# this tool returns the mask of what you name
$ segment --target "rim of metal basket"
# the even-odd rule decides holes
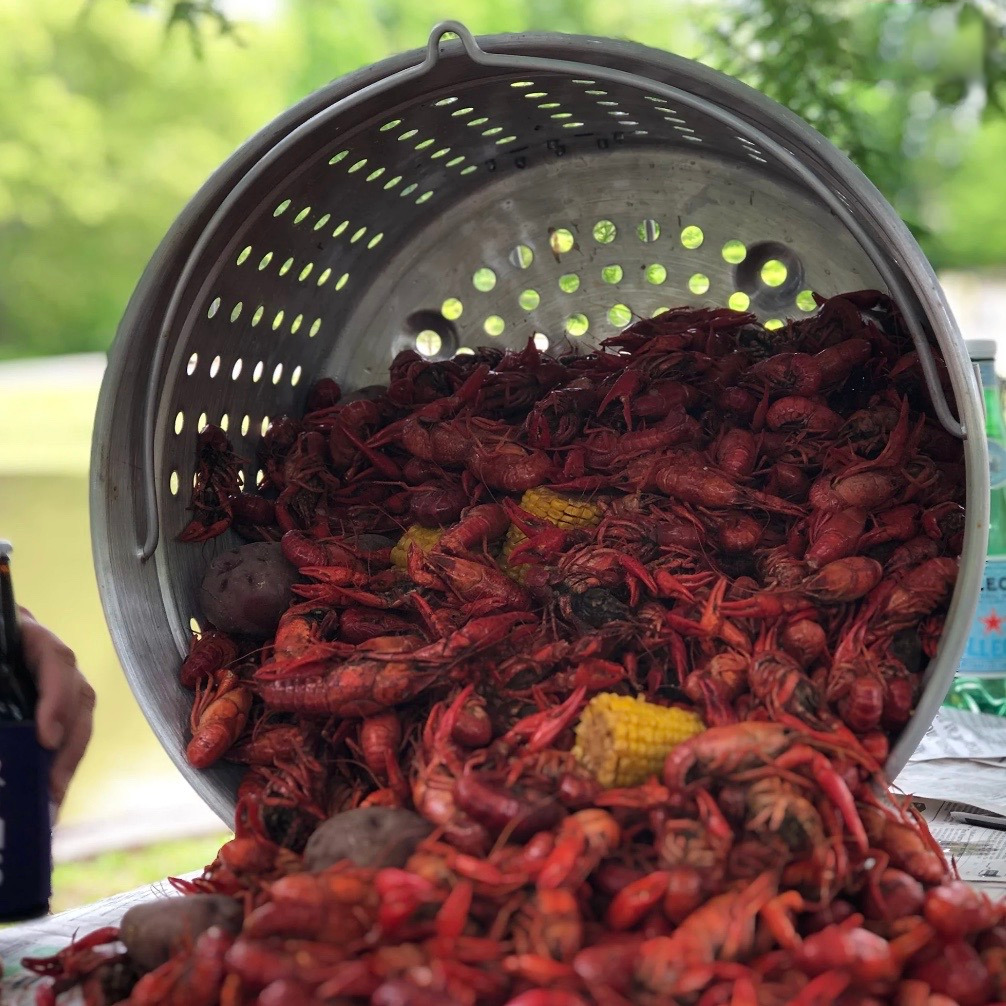
[[[704,98],[649,77],[596,64],[545,57],[491,53],[481,48],[472,33],[461,23],[449,20],[438,23],[430,35],[423,61],[372,83],[329,104],[286,134],[247,171],[220,203],[193,246],[178,277],[161,324],[143,406],[144,507],[145,529],[135,553],[142,563],[154,555],[160,535],[155,464],[156,403],[161,385],[161,372],[183,293],[192,279],[201,256],[236,203],[277,160],[311,132],[359,102],[428,74],[442,58],[440,43],[446,34],[456,35],[469,59],[483,66],[520,71],[540,71],[592,76],[647,90],[714,117],[740,135],[747,135],[789,168],[843,222],[869,256],[900,307],[917,352],[934,408],[943,427],[959,440],[967,437],[966,425],[952,416],[924,330],[905,285],[889,266],[889,258],[881,252],[846,204],[794,153],[747,120]],[[830,144],[824,148],[833,167],[841,163],[843,175],[855,166]],[[911,252],[910,236],[895,214],[900,232],[892,235],[901,251]],[[828,143],[800,119],[790,117],[820,144]],[[882,207],[888,206],[878,192],[876,198]]]

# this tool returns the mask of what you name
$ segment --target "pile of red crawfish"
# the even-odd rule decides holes
[[[223,757],[249,766],[238,793],[235,837],[183,894],[224,894],[241,902],[241,924],[198,931],[130,989],[117,930],[100,931],[33,967],[55,978],[48,994],[83,980],[93,1002],[169,1003],[574,1006],[673,1003],[695,1006],[977,1006],[1006,999],[1006,911],[960,881],[909,801],[888,791],[881,766],[919,697],[926,660],[934,655],[957,574],[963,531],[963,451],[934,418],[917,354],[895,305],[874,290],[821,300],[814,316],[767,331],[752,314],[682,307],[636,323],[589,354],[482,349],[441,362],[401,352],[385,385],[346,395],[328,378],[311,388],[304,416],[277,418],[258,444],[256,489],[242,492],[240,460],[221,429],[203,429],[186,541],[204,541],[231,529],[248,541],[277,542],[296,571],[292,600],[265,644],[209,628],[194,637],[181,680],[196,692],[189,759],[203,768]],[[697,710],[708,728],[669,751],[662,773],[637,786],[603,789],[571,751],[577,717],[599,691]],[[415,813],[424,825],[411,840],[319,866],[310,841],[327,820],[357,807]],[[557,526],[520,507],[521,493],[543,487],[601,508],[594,526]],[[411,545],[404,568],[390,554],[406,528],[446,528],[438,542]],[[504,562],[500,544],[513,526],[522,537]]]

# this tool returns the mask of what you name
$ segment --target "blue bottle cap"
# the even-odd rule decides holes
[[[994,361],[997,354],[997,342],[993,339],[968,339],[966,344],[970,359],[975,362],[984,361]]]

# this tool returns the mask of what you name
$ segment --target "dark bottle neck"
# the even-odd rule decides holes
[[[21,642],[19,613],[14,596],[9,553],[0,551],[0,711],[5,719],[12,718],[9,714],[13,708],[20,711],[20,719],[27,720],[33,719],[38,696],[35,681],[25,662]]]

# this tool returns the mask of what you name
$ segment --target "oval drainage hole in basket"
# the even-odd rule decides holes
[[[455,355],[459,342],[455,326],[443,313],[431,310],[422,310],[411,313],[404,321],[404,332],[420,355],[428,359],[449,359]],[[444,306],[448,306],[449,300]]]
[[[748,295],[752,306],[763,312],[773,312],[791,307],[804,285],[804,274],[802,262],[793,250],[778,241],[763,241],[748,247],[744,258],[734,266],[734,289],[740,293]]]
[[[534,260],[534,255],[533,251],[529,246],[521,244],[516,246],[511,252],[508,259],[515,268],[526,269],[530,267]]]

